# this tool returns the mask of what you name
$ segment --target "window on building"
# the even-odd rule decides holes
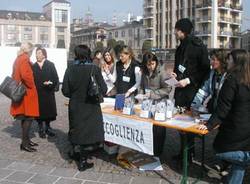
[[[130,38],[131,36],[132,38],[133,33],[132,35],[132,29],[129,29],[128,33]]]
[[[40,32],[45,33],[49,32],[48,31],[48,27],[42,26],[44,27],[40,27]]]
[[[24,40],[32,40],[32,34],[24,34]]]
[[[64,35],[57,35],[57,40],[65,40],[64,37]]]
[[[112,39],[112,32],[109,32],[109,39]]]
[[[8,31],[12,31],[16,30],[16,26],[14,25],[7,25],[7,29]]]
[[[122,37],[125,37],[125,31],[122,31]]]
[[[128,45],[130,47],[132,47],[132,40],[129,40]]]
[[[115,36],[117,39],[118,35],[118,31],[115,31]]]
[[[63,27],[57,27],[57,32],[61,32],[61,33],[65,31],[65,28]]]
[[[67,20],[68,14],[67,10],[60,10],[56,9],[55,12],[55,22],[60,23],[67,23]]]
[[[24,29],[24,31],[28,32],[32,31],[32,27],[30,26],[25,26]]]
[[[48,41],[48,34],[40,34],[40,40],[43,41]]]
[[[10,40],[14,40],[16,37],[16,35],[12,33],[8,33],[7,35],[7,39]]]

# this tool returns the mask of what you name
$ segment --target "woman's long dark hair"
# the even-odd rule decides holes
[[[149,75],[149,72],[147,67],[147,63],[153,61],[157,62],[156,63],[156,67],[155,70],[156,70],[159,64],[159,62],[156,56],[155,54],[154,56],[154,54],[150,52],[146,52],[143,56],[142,63],[142,71],[145,75]]]
[[[250,87],[250,66],[249,55],[247,51],[243,49],[234,49],[236,50],[232,50],[229,55],[231,55],[233,59],[233,67],[229,71],[236,75],[237,80],[241,81],[239,82],[241,83],[249,87]]]

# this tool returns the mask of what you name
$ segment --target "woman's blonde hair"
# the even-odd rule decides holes
[[[120,55],[121,53],[128,54],[130,57],[130,59],[134,59],[135,56],[132,49],[130,48],[132,47],[129,47],[125,45],[123,46],[122,47],[120,51]]]
[[[19,50],[17,54],[18,56],[24,53],[26,53],[30,55],[31,55],[34,48],[33,44],[29,42],[25,42],[27,43],[22,43]]]

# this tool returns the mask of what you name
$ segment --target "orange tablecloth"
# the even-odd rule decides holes
[[[147,119],[146,123],[147,122],[152,123],[152,124],[160,126],[165,126],[163,127],[174,129],[185,132],[189,132],[191,133],[204,135],[208,133],[208,131],[206,130],[199,130],[194,126],[196,125],[186,128],[170,125],[165,122],[156,121],[152,119]],[[145,118],[142,118],[137,115],[128,115],[122,114],[122,112],[121,111],[117,111],[112,107],[107,107],[107,106],[102,108],[102,113],[104,113],[123,117],[130,118],[136,120],[140,120],[145,121]]]

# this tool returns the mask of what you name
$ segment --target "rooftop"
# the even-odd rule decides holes
[[[18,20],[22,20],[37,21],[50,21],[50,18],[45,15],[44,13],[34,12],[20,11],[4,10],[0,10],[0,19]]]
[[[65,0],[53,0],[43,6],[44,7],[54,2],[57,3],[62,3],[71,4],[71,3]]]

